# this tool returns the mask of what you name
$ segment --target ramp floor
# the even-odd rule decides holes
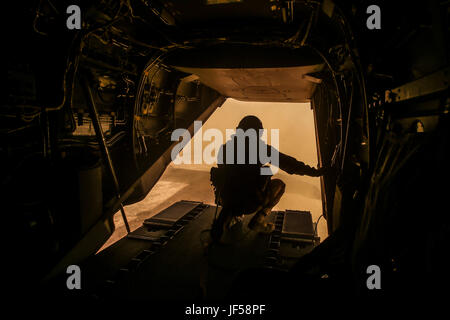
[[[253,214],[235,220],[229,230],[225,233],[221,244],[210,244],[209,232],[217,208],[197,202],[181,201],[158,214],[158,221],[147,220],[146,224],[134,232],[135,235],[145,235],[141,238],[133,236],[125,237],[101,252],[85,265],[90,281],[88,287],[97,294],[105,297],[132,300],[167,301],[192,301],[196,300],[219,301],[225,297],[239,273],[251,268],[270,267],[287,268],[301,256],[313,248],[313,240],[287,241],[283,235],[283,229],[288,229],[291,236],[296,227],[287,226],[284,220],[285,212],[272,212],[267,219],[276,224],[276,230],[270,235],[262,235],[248,229],[247,225]],[[290,218],[303,233],[307,230],[312,230],[312,226],[298,225],[299,221],[311,221],[303,216],[298,220]],[[168,213],[170,217],[165,217],[164,212]],[[292,210],[289,215],[293,215]],[[310,239],[314,239],[312,234]]]

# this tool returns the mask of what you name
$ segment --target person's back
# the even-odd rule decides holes
[[[260,130],[264,130],[261,122],[256,116],[247,116],[242,119],[237,127],[237,131],[220,149],[218,153],[218,165],[219,169],[224,171],[225,178],[223,188],[222,197],[229,207],[236,211],[234,215],[238,215],[241,210],[244,215],[250,208],[246,208],[247,198],[251,201],[254,197],[258,197],[270,177],[267,175],[261,175],[261,167],[265,165],[259,156],[260,152],[260,147],[267,147],[261,139]]]

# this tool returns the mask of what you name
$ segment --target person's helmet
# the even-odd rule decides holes
[[[237,129],[241,129],[245,131],[249,129],[254,129],[258,134],[260,129],[263,129],[263,126],[261,120],[257,117],[253,115],[250,115],[243,118],[242,118],[237,127]]]

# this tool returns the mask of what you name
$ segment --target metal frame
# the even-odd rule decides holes
[[[106,142],[101,125],[99,118],[98,113],[89,83],[87,76],[83,75],[81,83],[84,91],[89,109],[90,116],[91,118],[102,155],[109,170],[112,177],[116,194],[116,198],[120,201],[119,208],[121,212],[122,218],[128,234],[130,233],[130,229],[129,225],[123,205],[121,199],[120,189],[117,177],[112,161]]]

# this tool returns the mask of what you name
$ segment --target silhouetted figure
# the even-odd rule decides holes
[[[242,147],[239,151],[239,139],[237,133],[220,148],[218,155],[218,168],[211,168],[211,180],[215,188],[216,200],[222,207],[220,214],[213,224],[211,234],[214,241],[219,241],[224,231],[230,223],[233,217],[255,213],[248,226],[249,228],[258,232],[267,233],[272,232],[274,228],[273,224],[265,222],[265,218],[280,200],[285,191],[285,183],[279,179],[271,179],[273,175],[262,175],[262,168],[266,167],[267,163],[262,163],[260,155],[260,149],[270,157],[278,155],[278,164],[271,162],[285,172],[292,174],[315,176],[323,175],[325,168],[315,169],[291,157],[280,152],[274,148],[265,144],[261,139],[263,124],[257,116],[246,116],[240,122],[237,128],[246,132],[250,129],[255,129],[256,139],[245,138],[244,150],[245,160],[242,154]],[[227,151],[234,150],[232,156],[227,157]],[[240,164],[238,161],[241,155]]]

